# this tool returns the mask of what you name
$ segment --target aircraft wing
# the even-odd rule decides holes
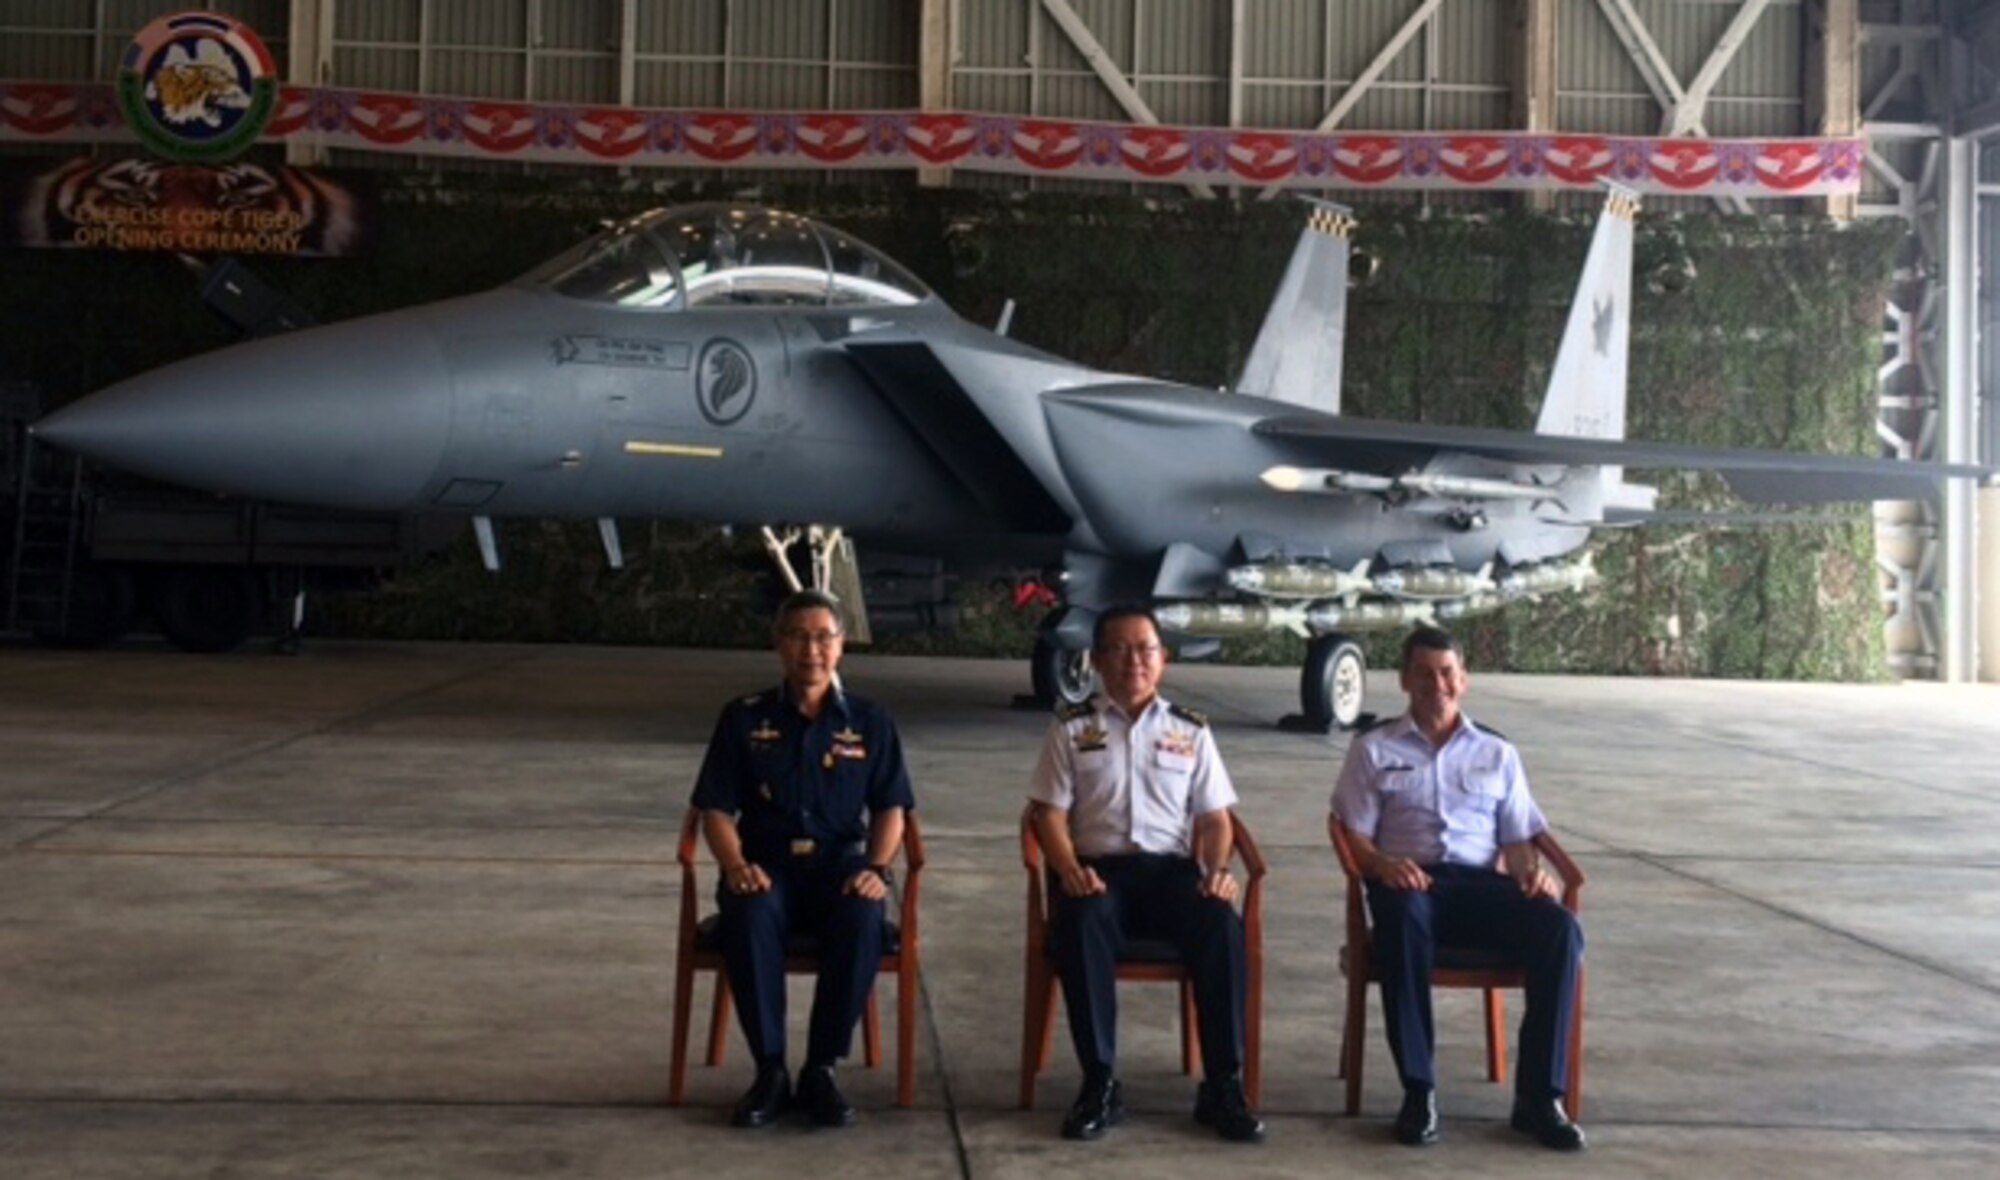
[[[1940,481],[1949,477],[1980,478],[1992,474],[1991,469],[1970,465],[1934,464],[1865,457],[1747,449],[1718,449],[1622,440],[1582,438],[1493,429],[1427,425],[1316,415],[1287,415],[1262,418],[1250,428],[1256,435],[1296,446],[1302,459],[1316,465],[1392,475],[1438,453],[1455,452],[1526,465],[1601,466],[1712,471],[1721,476],[1736,495],[1749,502],[1805,504],[1848,501],[1928,499],[1937,495]]]
[[[1871,520],[1863,508],[1851,507],[1844,511],[1813,511],[1791,510],[1753,511],[1634,510],[1608,508],[1605,513],[1605,524],[1612,527],[1654,525],[1743,526],[1760,527],[1794,525],[1819,526],[1848,524]]]

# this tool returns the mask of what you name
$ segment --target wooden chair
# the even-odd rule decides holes
[[[1020,823],[1022,858],[1028,876],[1024,1008],[1020,1076],[1020,1107],[1033,1108],[1039,1074],[1049,1067],[1052,1055],[1058,981],[1049,936],[1049,915],[1044,857],[1032,820],[1032,803]],[[1245,1091],[1253,1106],[1261,1100],[1261,1043],[1263,966],[1262,897],[1267,865],[1245,823],[1231,810],[1233,852],[1242,861],[1248,878],[1242,901],[1246,940]],[[1116,973],[1118,980],[1173,982],[1179,985],[1182,1071],[1193,1076],[1200,1068],[1198,1026],[1191,979],[1172,943],[1163,939],[1126,939]]]
[[[1377,979],[1362,876],[1346,827],[1336,822],[1331,827],[1333,844],[1346,879],[1346,942],[1340,953],[1340,967],[1348,979],[1347,1002],[1339,1069],[1346,1083],[1346,1114],[1357,1115],[1360,1109],[1368,984]],[[1526,973],[1489,952],[1440,946],[1432,973],[1432,988],[1474,988],[1483,990],[1488,1078],[1496,1084],[1506,1079],[1506,1033],[1503,989],[1524,987]],[[1579,966],[1576,999],[1569,1032],[1569,1076],[1565,1104],[1572,1117],[1582,1117],[1584,980]],[[1579,913],[1584,874],[1549,832],[1535,836],[1533,843],[1563,882],[1561,903],[1573,913]]]
[[[733,1008],[718,931],[719,914],[700,919],[695,865],[700,843],[700,811],[690,808],[682,823],[677,856],[681,869],[681,899],[675,985],[669,1105],[679,1106],[684,1100],[688,1042],[695,972],[708,971],[715,974],[706,1064],[712,1068],[723,1063]],[[915,813],[906,812],[902,851],[904,863],[898,909],[887,923],[879,972],[897,977],[897,1106],[908,1108],[914,1103],[916,1021],[918,1000],[920,875],[926,859]],[[815,974],[819,966],[816,939],[809,933],[793,934],[787,949],[786,972]],[[871,989],[863,1015],[864,1062],[871,1069],[878,1066],[881,1056],[880,1026],[875,991]]]

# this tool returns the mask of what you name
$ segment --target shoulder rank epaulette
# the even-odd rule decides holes
[[[1200,728],[1205,728],[1209,725],[1207,716],[1203,713],[1178,704],[1169,704],[1169,713]]]
[[[1058,721],[1065,723],[1094,714],[1094,707],[1086,701],[1072,704],[1060,705],[1054,713]]]
[[[1490,725],[1483,722],[1474,722],[1473,727],[1478,730],[1503,741],[1510,741],[1504,734]]]
[[[1385,718],[1371,712],[1363,712],[1357,716],[1355,721],[1349,728],[1351,733],[1357,737],[1364,735],[1379,727],[1392,718]]]
[[[744,707],[752,706],[758,703],[761,698],[762,694],[751,694],[740,698],[738,704]]]

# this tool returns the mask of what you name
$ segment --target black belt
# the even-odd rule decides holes
[[[1156,873],[1163,869],[1181,866],[1194,867],[1197,863],[1189,854],[1139,851],[1092,857],[1080,857],[1078,862],[1084,866],[1110,873],[1132,872],[1139,873]]]
[[[1492,863],[1476,864],[1444,861],[1422,866],[1425,871],[1434,875],[1461,876],[1467,877],[1504,876]]]
[[[768,857],[751,858],[769,863],[798,865],[861,858],[866,856],[866,844],[862,841],[826,841],[808,837],[798,837],[767,847]]]

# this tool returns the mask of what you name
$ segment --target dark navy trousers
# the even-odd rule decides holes
[[[720,933],[729,983],[748,1047],[760,1065],[784,1063],[786,1046],[785,962],[788,938],[794,929],[818,936],[819,968],[809,1023],[807,1064],[831,1066],[849,1053],[853,1032],[878,971],[884,936],[885,904],[842,892],[842,885],[866,864],[861,860],[790,869],[763,864],[773,887],[766,893],[738,895],[719,887]]]
[[[1246,959],[1244,922],[1231,903],[1200,896],[1201,872],[1192,858],[1163,854],[1137,854],[1083,859],[1106,884],[1106,893],[1084,898],[1069,897],[1051,874],[1053,950],[1077,1057],[1087,1077],[1109,1075],[1116,1066],[1116,1021],[1115,968],[1126,938],[1158,938],[1173,943],[1192,978],[1205,1075],[1212,1080],[1237,1075],[1243,1062]]]
[[[1429,892],[1398,891],[1372,879],[1367,884],[1376,972],[1379,980],[1389,1043],[1405,1088],[1435,1087],[1430,977],[1438,945],[1492,951],[1526,972],[1525,1013],[1520,1026],[1515,1093],[1526,1100],[1562,1095],[1567,1088],[1570,1026],[1584,946],[1583,933],[1574,916],[1555,900],[1526,898],[1513,878],[1486,867],[1447,864],[1425,867],[1433,882]]]

